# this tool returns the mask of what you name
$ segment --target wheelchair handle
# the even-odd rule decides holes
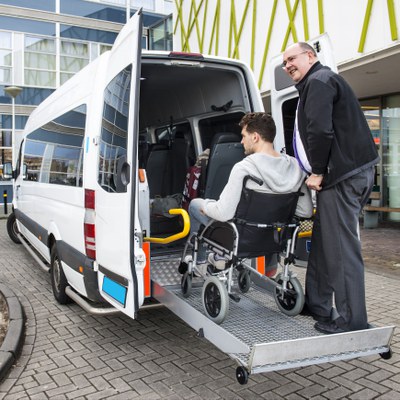
[[[264,182],[263,181],[263,180],[257,177],[251,175],[247,175],[246,177],[245,175],[243,186],[245,187],[246,185],[248,180],[251,180],[258,184],[260,186],[262,186]]]

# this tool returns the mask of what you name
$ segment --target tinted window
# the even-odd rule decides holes
[[[75,186],[82,186],[83,152],[83,141],[85,129],[86,113],[86,106],[83,105],[68,112],[30,133],[26,138],[24,164],[26,165],[27,171],[24,179],[38,182]]]
[[[119,183],[119,168],[126,159],[127,140],[128,118],[130,88],[131,72],[131,65],[119,73],[109,84],[105,90],[104,95],[104,104],[102,122],[99,161],[99,169],[98,182],[105,191],[112,192],[122,192],[126,191],[126,186]]]

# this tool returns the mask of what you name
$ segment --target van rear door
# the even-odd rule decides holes
[[[282,68],[282,54],[271,59],[269,66],[269,71],[271,86],[271,111],[277,128],[277,132],[284,132],[284,135],[277,134],[275,141],[275,148],[279,151],[285,149],[288,154],[293,155],[292,144],[292,139],[294,126],[294,122],[297,105],[298,93],[294,86],[294,82],[286,73]],[[337,72],[337,67],[333,55],[333,49],[329,38],[327,34],[323,34],[307,42],[316,50],[319,61],[324,65],[330,67],[333,71]]]
[[[142,15],[140,10],[131,19],[120,32],[110,53],[104,84],[102,120],[100,138],[96,139],[99,152],[96,178],[99,186],[95,192],[95,237],[96,259],[98,266],[98,285],[100,293],[109,303],[134,319],[136,312],[143,301],[143,282],[141,278],[145,260],[136,232],[140,231],[138,226],[136,185],[137,173],[138,104],[139,94],[142,29]]]

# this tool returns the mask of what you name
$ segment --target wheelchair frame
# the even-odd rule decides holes
[[[258,228],[271,229],[280,236],[288,229],[289,233],[286,242],[284,254],[278,254],[278,264],[282,266],[282,271],[273,279],[261,274],[249,265],[248,258],[241,258],[237,256],[239,240],[239,235],[236,225],[233,221],[224,222],[233,230],[233,242],[231,250],[212,240],[207,235],[208,230],[218,221],[211,220],[200,232],[191,234],[186,243],[183,251],[179,269],[182,275],[181,284],[182,295],[188,298],[191,294],[193,277],[198,276],[204,280],[201,297],[204,311],[209,318],[219,325],[225,320],[229,311],[229,299],[239,303],[240,297],[237,293],[235,282],[235,277],[240,292],[245,293],[251,288],[252,276],[263,283],[262,287],[271,292],[280,311],[289,316],[294,316],[300,313],[304,304],[304,292],[301,284],[289,267],[294,264],[296,240],[300,227],[300,223],[248,224]],[[227,268],[220,271],[205,274],[196,267],[198,249],[200,243],[204,243],[209,250],[227,259]],[[191,257],[187,257],[188,249],[192,250]]]

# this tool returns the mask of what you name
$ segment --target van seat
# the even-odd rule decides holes
[[[238,134],[226,132],[222,132],[214,134],[210,148],[210,154],[208,164],[204,197],[217,200],[226,184],[233,166],[244,158],[244,150],[242,145],[240,142],[241,138]]]
[[[149,184],[150,198],[154,198],[157,196],[165,197],[167,193],[169,185],[168,167],[169,153],[170,151],[167,145],[161,144],[154,144],[150,146],[149,151],[148,157],[146,165],[146,171],[148,179]]]
[[[193,142],[191,132],[187,132],[177,131],[174,140],[171,145],[170,156],[169,154],[171,181],[170,194],[181,193],[183,192],[186,176],[189,167],[193,165],[195,161]]]

